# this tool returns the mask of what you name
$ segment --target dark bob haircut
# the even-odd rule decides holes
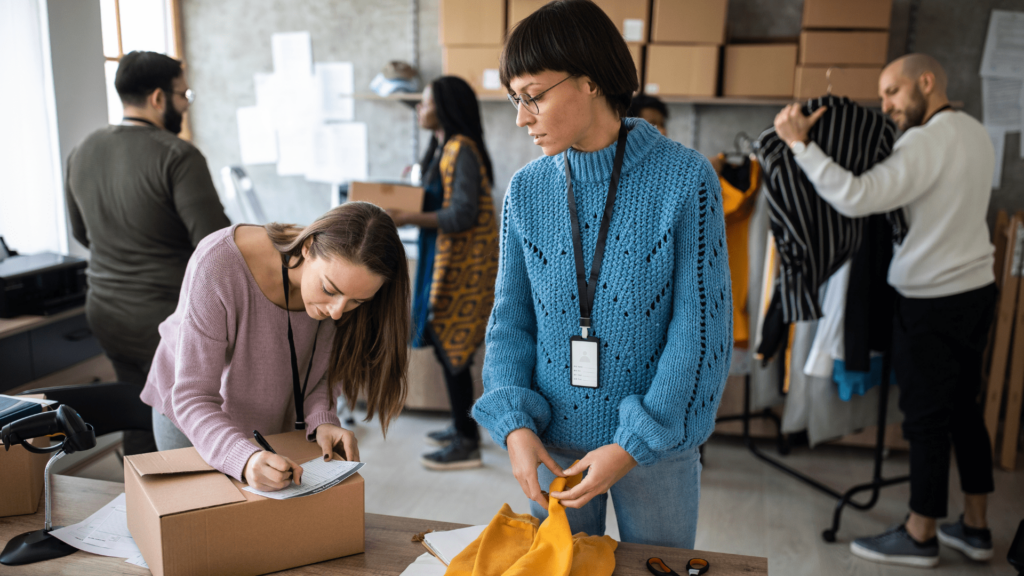
[[[626,115],[628,117],[640,117],[641,110],[648,109],[653,109],[661,113],[665,119],[669,119],[669,113],[666,104],[657,97],[642,94],[634,97]]]
[[[115,87],[123,104],[142,106],[146,99],[154,90],[163,89],[169,97],[173,89],[173,80],[181,75],[183,71],[181,62],[160,53],[145,51],[132,51],[124,56],[120,61],[115,78]]]
[[[635,65],[622,35],[604,12],[590,0],[557,0],[547,4],[518,23],[509,35],[500,58],[500,80],[511,93],[510,81],[514,78],[528,74],[536,74],[546,71],[561,71],[576,76],[586,76],[596,84],[612,108],[620,117],[624,116],[630,104],[632,95],[639,87]]]

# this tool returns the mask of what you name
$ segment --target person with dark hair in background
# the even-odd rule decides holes
[[[703,155],[663,136],[646,121],[624,117],[638,84],[635,66],[621,34],[600,8],[589,0],[552,1],[521,21],[510,33],[500,59],[500,78],[517,110],[516,125],[525,128],[545,154],[514,174],[503,203],[499,269],[492,315],[487,330],[484,393],[474,406],[473,416],[509,454],[513,473],[531,502],[532,515],[547,518],[548,488],[556,476],[587,475],[574,488],[549,494],[565,507],[572,534],[603,535],[610,491],[622,541],[692,549],[695,541],[700,485],[699,446],[711,436],[732,353],[732,300],[719,179]]]
[[[669,113],[667,107],[663,101],[656,97],[642,94],[633,97],[632,101],[626,115],[628,117],[636,117],[644,119],[657,129],[663,136],[667,136],[666,122],[669,117]]]
[[[473,385],[470,369],[473,355],[482,341],[493,303],[498,251],[497,231],[490,188],[494,178],[491,162],[484,140],[477,99],[471,87],[462,78],[447,76],[436,79],[425,90],[417,108],[420,127],[434,132],[423,158],[425,192],[423,213],[388,211],[397,225],[412,224],[421,227],[414,296],[412,345],[416,347],[432,345],[443,368],[454,424],[445,430],[428,433],[427,441],[442,448],[422,456],[421,463],[431,470],[465,469],[482,465],[477,424],[470,415],[473,398]]]
[[[205,158],[195,146],[177,137],[182,127],[183,116],[194,98],[183,73],[181,62],[159,53],[133,51],[121,59],[114,83],[124,107],[124,122],[94,131],[70,153],[67,163],[65,190],[68,213],[74,237],[91,251],[86,311],[89,324],[115,369],[118,380],[143,388],[159,341],[158,325],[175,310],[187,264],[197,244],[209,234],[230,224],[213,184]],[[124,432],[124,453],[128,455],[156,451],[152,430]]]

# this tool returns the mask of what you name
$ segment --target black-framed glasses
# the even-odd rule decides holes
[[[520,96],[516,96],[511,94],[507,96],[509,100],[518,111],[520,104],[526,105],[527,110],[533,114],[538,114],[540,113],[538,101],[545,93],[551,90],[567,80],[575,76],[570,75],[535,96],[531,96],[524,94]]]
[[[190,105],[194,102],[196,97],[195,93],[192,89],[188,89],[183,92],[177,92],[171,91],[172,95],[173,94],[179,95],[186,99],[186,100]]]

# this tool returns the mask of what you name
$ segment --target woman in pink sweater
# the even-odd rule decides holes
[[[286,224],[238,225],[213,233],[201,242],[189,262],[177,309],[159,327],[161,340],[141,399],[153,408],[155,434],[159,450],[193,446],[211,466],[260,490],[277,490],[301,479],[301,467],[287,459],[260,449],[250,441],[254,429],[265,435],[305,428],[308,440],[318,442],[327,461],[335,450],[349,460],[359,460],[355,434],[341,428],[335,410],[335,399],[342,394],[351,406],[361,393],[367,400],[368,419],[377,414],[384,430],[405,400],[410,289],[405,253],[392,219],[371,203],[352,202],[333,209],[306,228]]]

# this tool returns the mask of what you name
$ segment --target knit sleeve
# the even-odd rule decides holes
[[[471,229],[477,221],[478,213],[479,196],[482,188],[480,165],[475,152],[468,146],[461,146],[456,158],[451,198],[447,207],[437,211],[438,225],[441,231],[449,234],[462,232]]]
[[[532,388],[536,360],[537,324],[532,303],[531,288],[522,249],[522,240],[511,212],[512,186],[504,199],[499,259],[494,302],[486,333],[486,355],[483,368],[484,393],[474,406],[472,413],[477,422],[489,431],[495,442],[505,448],[507,435],[518,428],[528,428],[540,435],[551,420],[551,408],[547,401]]]
[[[710,436],[731,360],[732,346],[732,298],[719,182],[709,163],[701,157],[691,185],[696,188],[683,203],[672,228],[675,257],[673,280],[673,312],[669,327],[665,351],[659,360],[655,377],[646,394],[627,396],[619,405],[619,425],[614,438],[640,465],[652,465],[673,452],[699,445]]]

